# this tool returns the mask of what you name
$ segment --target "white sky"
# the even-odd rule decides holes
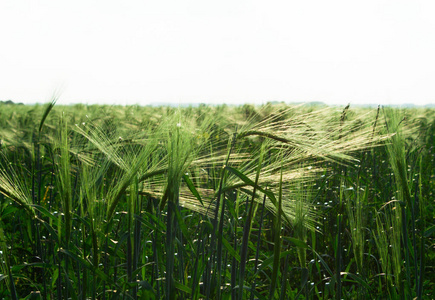
[[[81,102],[86,103],[148,104],[154,102],[193,103],[264,103],[268,101],[304,102],[319,101],[331,104],[363,103],[386,104],[414,103],[419,104],[435,103],[435,0],[367,0],[363,1],[311,0],[262,1],[258,0],[141,0],[116,1],[78,0],[1,0],[0,5],[0,99],[26,103],[47,102],[55,90],[61,94],[59,103]]]

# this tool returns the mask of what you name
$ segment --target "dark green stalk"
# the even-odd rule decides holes
[[[282,277],[281,281],[280,300],[284,300],[286,299],[287,283],[287,276],[289,272],[287,271],[289,267],[289,256],[287,253],[284,264]]]
[[[279,270],[280,261],[281,245],[281,233],[282,213],[283,215],[282,206],[282,188],[283,180],[282,182],[283,171],[281,167],[281,174],[279,184],[279,193],[277,210],[277,214],[275,219],[274,246],[274,256],[272,274],[270,289],[269,296],[269,300],[273,299],[275,296],[275,292],[276,286]]]
[[[426,256],[424,251],[425,245],[425,236],[423,233],[420,238],[420,251],[419,255],[420,259],[420,264],[419,273],[416,273],[416,277],[418,281],[417,284],[417,300],[422,300],[423,286],[424,278],[425,258]],[[419,202],[421,226],[420,227],[422,234],[426,228],[425,215],[425,210],[423,200],[422,177],[423,161],[421,156],[419,162],[420,167],[419,170],[420,170],[418,178],[419,185],[418,186]],[[417,195],[417,190],[416,193]]]
[[[127,240],[127,253],[126,270],[128,283],[132,283],[133,282],[133,278],[132,273],[133,273],[132,268],[132,239],[130,235],[128,235]],[[131,229],[130,225],[128,225],[127,230],[128,233],[130,233]]]
[[[55,104],[56,100],[53,100],[48,106],[44,113],[43,117],[41,121],[37,138],[36,137],[34,141],[34,145],[36,148],[36,155],[34,158],[34,164],[32,164],[32,197],[33,203],[40,205],[41,181],[42,172],[40,152],[40,148],[41,130],[44,122],[47,116]],[[41,243],[41,239],[39,223],[35,223],[36,227],[35,233],[36,237],[35,239],[36,243],[37,256],[41,258],[42,262],[46,261],[45,260],[45,256],[42,249]],[[42,270],[43,291],[46,291],[46,285],[45,274],[44,270]],[[37,171],[37,182],[35,185],[35,168]],[[31,227],[35,228],[35,226]]]
[[[337,226],[338,224],[336,239],[336,271],[337,289],[336,300],[341,300],[342,294],[341,269],[342,271],[342,249],[341,251],[342,246],[341,241],[342,221],[342,216],[340,213],[337,217]]]
[[[217,280],[217,299],[220,299],[221,295],[221,283],[222,261],[222,249],[223,229],[224,225],[225,209],[225,195],[224,193],[223,197],[221,213],[220,217],[218,233],[217,252],[216,256],[217,262],[217,270],[216,274]]]
[[[155,263],[153,267],[153,276],[151,282],[155,281],[156,283],[157,299],[161,299],[160,290],[160,280],[154,280],[159,278],[160,276],[159,266],[160,264],[158,252],[157,245],[159,242],[160,237],[159,236],[159,230],[155,230],[153,235],[152,236],[152,244],[153,258]],[[153,213],[158,216],[161,216],[161,213],[159,209],[159,205],[157,202],[152,204],[153,209]],[[150,222],[152,225],[155,221],[150,218]]]
[[[258,263],[260,251],[261,238],[262,224],[263,226],[264,211],[266,199],[266,195],[264,195],[263,200],[262,207],[261,205],[260,220],[259,227],[257,237],[257,242],[255,259],[254,268],[254,274],[256,274],[258,269]],[[256,285],[255,278],[253,278],[251,288],[251,295],[250,299],[253,300],[254,298],[254,292]]]
[[[174,265],[175,245],[174,240],[175,242],[175,209],[177,209],[173,200],[169,200],[167,206],[168,207],[167,214],[167,219],[166,242],[166,269],[165,280],[166,284],[165,293],[165,298],[172,300],[176,298],[175,281],[173,271],[174,273]]]
[[[336,253],[335,257],[336,263],[336,270],[337,290],[336,299],[341,300],[342,296],[342,283],[341,279],[342,261],[342,244],[341,239],[342,225],[342,221],[343,215],[341,214],[342,208],[343,202],[342,204],[343,198],[343,187],[344,183],[345,182],[341,181],[340,190],[340,195],[339,200],[340,200],[338,208],[339,208],[339,212],[337,216],[337,227],[336,242],[335,240],[336,246]]]
[[[214,259],[215,255],[215,240],[216,234],[218,227],[218,217],[221,204],[220,205],[221,196],[223,193],[223,187],[225,179],[226,170],[225,168],[228,164],[231,154],[236,142],[236,134],[233,134],[233,140],[229,141],[230,145],[225,164],[224,165],[221,171],[220,181],[219,182],[219,186],[216,199],[216,205],[214,214],[214,218],[212,220],[213,229],[211,235],[211,241],[209,249],[209,253],[210,257],[208,264],[207,262],[206,272],[204,280],[204,284],[206,285],[206,299],[209,299],[210,295],[213,277],[211,276],[211,272],[213,268]],[[224,215],[224,210],[220,212]]]
[[[134,224],[134,246],[135,246],[133,250],[133,264],[132,269],[136,272],[137,272],[139,261],[140,256],[141,240],[141,229],[140,222],[136,217]],[[134,286],[134,291],[133,296],[137,298],[138,287],[136,283]],[[140,213],[140,201],[138,198],[138,209],[135,213]],[[143,281],[147,278],[142,278]]]
[[[187,243],[190,247],[194,247],[191,243],[190,235],[189,235],[183,218],[181,214],[181,207],[178,203],[176,211],[176,222],[177,226],[175,234],[176,238],[175,240],[178,246],[176,256],[177,254],[178,270],[178,279],[180,284],[185,285],[185,274],[184,276],[185,268],[185,263],[184,254],[185,250],[184,239],[184,234],[186,237]],[[179,289],[179,297],[185,299],[187,298],[186,291]]]
[[[87,296],[88,284],[88,272],[83,266],[82,273],[83,271],[82,290],[82,300],[86,300]],[[83,253],[83,257],[85,260],[88,251],[87,249],[86,240],[86,236],[84,228],[82,231],[82,243]]]
[[[57,259],[58,257],[57,266],[58,273],[57,284],[57,290],[56,288],[57,294],[57,298],[58,300],[62,300],[62,278],[61,261],[60,256],[62,255],[59,251],[58,254]]]
[[[96,299],[96,283],[97,279],[96,275],[95,270],[98,266],[99,262],[99,250],[98,245],[97,236],[95,228],[95,222],[92,218],[91,223],[91,235],[93,251],[93,260],[94,270],[92,271],[93,275],[93,282],[92,289],[93,299]]]
[[[402,240],[405,251],[405,255],[406,263],[405,261],[406,268],[405,266],[406,272],[406,285],[401,284],[401,293],[402,297],[406,298],[410,297],[411,290],[411,270],[410,249],[410,245],[408,233],[407,226],[408,221],[407,220],[406,207],[402,207],[401,211],[402,213]]]
[[[205,238],[199,238],[204,236],[205,228],[205,226],[202,226],[198,235],[198,242],[197,249],[196,253],[194,266],[192,280],[192,289],[191,300],[195,300],[199,298],[199,292],[197,289],[199,286],[199,282],[200,278],[199,277],[201,273],[199,269],[199,264],[202,257],[200,256],[201,252],[203,255],[205,248]],[[203,266],[205,263],[203,258],[202,263]]]
[[[237,280],[237,273],[238,263],[235,257],[233,257],[231,267],[231,284],[230,282],[231,288],[231,299],[237,299],[237,292],[236,288]],[[234,251],[237,251],[238,249],[237,235],[237,231],[235,228],[234,235],[233,243],[234,247]],[[234,220],[233,228],[237,226],[237,220]]]
[[[256,192],[262,166],[264,153],[264,146],[262,146],[258,163],[255,181],[252,197],[249,206],[249,211],[244,225],[242,242],[241,249],[241,260],[240,264],[239,285],[239,299],[242,299],[246,265],[248,254],[248,244],[250,232],[253,220],[255,203]]]
[[[0,246],[2,251],[2,255],[0,255],[0,259],[3,261],[0,263],[2,266],[3,272],[7,272],[8,284],[8,288],[10,295],[13,300],[18,300],[18,296],[16,290],[13,277],[12,270],[10,263],[10,259],[9,252],[8,248],[6,244],[6,238],[4,234],[2,221],[0,219]]]
[[[136,269],[136,265],[135,261],[137,260],[137,254],[135,250],[137,242],[135,238],[136,233],[134,227],[135,229],[135,216],[137,212],[136,205],[137,207],[138,196],[137,192],[138,188],[137,180],[134,179],[130,186],[130,194],[127,198],[127,211],[128,215],[127,234],[128,235],[127,242],[127,278],[129,283],[135,283],[131,293],[131,297],[136,298],[137,292],[135,280],[133,277],[133,273]]]

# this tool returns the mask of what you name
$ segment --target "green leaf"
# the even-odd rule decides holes
[[[111,282],[109,276],[93,265],[88,261],[68,250],[62,248],[58,250],[60,251],[59,252],[66,254],[78,263],[89,270],[95,273],[101,279],[105,281]]]
[[[351,280],[344,278],[343,281],[352,282],[357,282],[361,285],[364,286],[365,289],[370,290],[370,286],[367,282],[367,281],[362,278],[361,276],[348,272],[342,272],[339,274],[346,276],[348,276],[354,280]]]
[[[321,255],[320,255],[314,250],[310,248],[311,251],[316,254],[316,255],[322,264],[328,272],[331,277],[334,275],[334,274],[327,264],[323,259]]]
[[[424,232],[424,237],[428,237],[432,235],[435,231],[435,225],[434,225],[430,227]]]
[[[241,179],[244,183],[253,187],[255,187],[260,191],[268,196],[268,197],[276,207],[277,204],[277,201],[275,196],[273,193],[273,192],[267,190],[257,185],[250,179],[245,175],[238,170],[234,168],[229,166],[225,166],[226,169]]]
[[[298,247],[306,249],[308,248],[308,245],[304,242],[298,239],[290,237],[285,237],[285,236],[282,238],[292,243]]]
[[[1,214],[1,218],[5,218],[8,215],[13,213],[19,209],[15,206],[9,205],[4,209],[3,210]]]
[[[51,219],[55,222],[57,222],[57,217],[46,209],[45,207],[38,205],[29,205],[39,211],[42,215],[47,217]]]
[[[222,243],[225,247],[231,256],[235,258],[238,261],[236,262],[240,262],[240,256],[234,249],[227,240],[223,237],[222,238]]]
[[[186,292],[184,293],[190,294],[192,293],[192,289],[189,287],[185,285],[175,281],[174,283],[175,287],[176,288],[181,291]],[[200,298],[205,298],[205,296],[201,294],[199,294]]]
[[[202,205],[204,206],[204,204],[199,193],[195,187],[193,183],[187,174],[185,174],[184,173],[183,178],[186,184],[191,192],[198,200],[201,204]]]
[[[268,267],[273,263],[274,259],[274,255],[271,256],[265,260],[260,264],[258,269],[256,273],[254,274],[253,278],[254,278],[267,267]],[[293,252],[293,250],[288,250],[280,253],[280,258],[282,258],[289,254]]]
[[[59,241],[59,239],[58,235],[55,230],[54,230],[52,226],[51,226],[46,222],[42,220],[40,220],[40,223],[42,223],[50,233],[52,236],[52,237],[55,241]]]

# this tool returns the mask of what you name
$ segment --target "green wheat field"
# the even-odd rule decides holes
[[[0,299],[316,299],[435,299],[435,110],[428,108],[396,108],[384,107],[364,108],[274,104],[233,106],[159,107],[86,105],[59,106],[53,101],[45,105],[0,105]]]

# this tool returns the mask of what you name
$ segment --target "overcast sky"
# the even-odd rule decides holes
[[[60,93],[59,103],[88,103],[147,104],[155,102],[192,103],[264,103],[268,101],[302,102],[319,101],[331,104],[364,103],[385,104],[413,103],[418,104],[435,103],[435,0],[367,0],[363,1],[343,0],[268,1],[228,0],[159,0],[151,1],[77,0],[73,1],[25,0],[1,0],[0,8],[0,99],[27,103],[46,102],[54,92]]]

